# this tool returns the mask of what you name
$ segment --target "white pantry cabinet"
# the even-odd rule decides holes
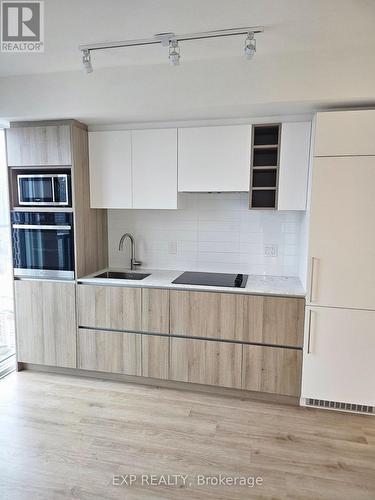
[[[132,182],[131,159],[131,131],[125,130],[117,131],[97,131],[89,132],[89,154],[90,176],[90,204],[91,208],[132,208]]]
[[[177,209],[177,129],[153,129],[151,130],[136,130],[132,131],[132,163],[133,197],[133,208],[140,209]]]
[[[281,133],[280,159],[278,189],[278,202],[277,206],[278,210],[306,210],[309,164],[311,132],[311,122],[291,122],[282,124]]]
[[[310,267],[310,284],[306,302],[314,305],[375,310],[375,234],[374,225],[375,203],[375,156],[358,156],[356,157],[337,157],[315,158],[313,170],[309,245]]]
[[[185,192],[224,192],[249,191],[250,173],[251,125],[236,125],[234,126],[218,126],[183,128],[178,129],[178,191]]]
[[[303,364],[302,390],[301,394],[302,398],[307,398],[372,406],[375,406],[375,371],[374,364],[375,340],[375,311],[369,311],[319,307],[306,307],[306,321]]]
[[[317,113],[316,122],[315,151],[315,156],[334,156],[375,155],[375,138],[374,134],[375,126],[375,110],[344,110],[346,111],[324,112]]]
[[[89,132],[90,180],[91,208],[109,208],[177,209],[177,129],[151,129],[149,130],[139,130],[101,131]]]

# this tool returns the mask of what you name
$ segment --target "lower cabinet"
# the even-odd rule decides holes
[[[170,341],[169,337],[156,336],[152,335],[142,335],[142,376],[161,379],[169,379],[169,349]]]
[[[99,330],[79,329],[78,338],[78,368],[97,371],[116,373],[131,375],[142,375],[141,366],[141,336],[133,333],[113,332]]]
[[[79,326],[91,328],[107,328],[115,330],[126,330],[139,331],[141,328],[141,289],[133,287],[85,285],[77,285],[78,319]]]
[[[242,345],[233,343],[189,339],[171,338],[170,355],[170,376],[171,380],[235,388],[241,388]]]
[[[17,358],[19,362],[61,367],[76,368],[76,324],[75,283],[37,280],[15,280],[15,311],[17,338]]]
[[[280,347],[272,347],[252,345],[243,345],[243,389],[292,396],[299,396],[300,392],[302,361],[302,350],[284,348]]]
[[[168,379],[169,373],[169,338],[160,336],[144,335],[133,333],[95,330],[80,328],[78,335],[78,368],[95,371],[132,375],[163,379]]]
[[[204,337],[223,340],[233,340],[247,342],[300,347],[303,345],[304,299],[299,298],[277,297],[231,293],[213,292],[185,291],[170,290],[170,333],[190,337]]]
[[[292,396],[300,396],[303,333],[304,299],[224,293],[95,285],[78,285],[79,328],[78,333],[78,367],[82,369],[217,386]]]
[[[170,326],[170,297],[169,290],[165,289],[160,289],[150,288],[148,289],[142,289],[142,312],[141,327],[142,331],[152,333],[162,333],[169,334]]]

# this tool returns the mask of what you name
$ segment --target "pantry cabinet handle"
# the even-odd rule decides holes
[[[310,284],[310,302],[313,302],[314,280],[315,262],[317,260],[315,257],[311,257],[311,265]]]
[[[311,334],[312,320],[312,313],[313,311],[309,309],[308,329],[308,339],[307,350],[307,354],[311,354],[311,340],[312,332]]]

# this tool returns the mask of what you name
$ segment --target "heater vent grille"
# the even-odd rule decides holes
[[[357,412],[361,413],[370,414],[375,414],[375,411],[373,406],[355,404],[349,403],[332,401],[316,399],[311,399],[307,398],[306,401],[306,405],[311,406],[330,409],[345,411]]]

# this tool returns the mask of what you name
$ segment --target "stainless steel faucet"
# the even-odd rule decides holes
[[[129,233],[126,233],[122,235],[122,236],[119,243],[119,251],[123,250],[124,242],[126,238],[129,238],[131,245],[131,253],[130,270],[134,270],[136,266],[141,266],[142,262],[136,260],[135,255],[135,241],[133,236]]]

